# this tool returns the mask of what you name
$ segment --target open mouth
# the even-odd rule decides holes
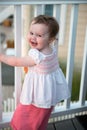
[[[37,42],[35,42],[31,41],[31,45],[33,46],[37,46]]]

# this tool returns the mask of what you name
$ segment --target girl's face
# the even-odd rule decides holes
[[[32,23],[30,27],[30,30],[28,34],[28,40],[31,47],[31,48],[35,48],[41,51],[43,51],[49,47],[50,40],[49,35],[48,26],[44,25],[46,24],[42,24],[36,23],[37,24]]]

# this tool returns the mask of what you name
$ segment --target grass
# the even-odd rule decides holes
[[[80,86],[81,77],[81,73],[78,69],[74,68],[73,76],[72,85],[72,95],[71,99],[72,101],[76,101],[79,100],[79,96]]]
[[[77,69],[75,65],[73,73],[72,86],[72,92],[71,96],[72,94],[71,99],[72,101],[76,101],[79,100],[79,95],[80,87],[81,75],[81,71],[78,67]],[[60,66],[65,76],[66,72],[66,63],[61,61],[58,62],[60,62]],[[87,96],[86,95],[86,97],[87,97]]]

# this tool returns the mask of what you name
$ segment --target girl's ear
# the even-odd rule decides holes
[[[52,38],[50,38],[49,43],[53,43],[54,42],[56,38],[54,37]]]

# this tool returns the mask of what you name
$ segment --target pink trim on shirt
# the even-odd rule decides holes
[[[45,74],[50,73],[54,71],[59,68],[58,59],[57,61],[57,56],[56,55],[52,55],[52,56],[47,57],[39,64],[38,64],[34,67],[34,71],[37,72]]]

